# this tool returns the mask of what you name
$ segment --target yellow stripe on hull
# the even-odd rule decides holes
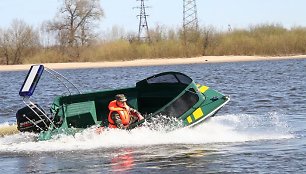
[[[191,116],[188,116],[187,119],[188,123],[192,123],[192,119]]]
[[[193,112],[194,119],[197,120],[204,115],[204,114],[201,108],[199,108]]]
[[[201,93],[203,93],[209,89],[209,87],[205,86],[201,86],[199,89]]]
[[[192,115],[187,117],[187,121],[190,125],[193,121],[195,121],[204,116],[203,110],[200,108],[199,108],[195,110]]]

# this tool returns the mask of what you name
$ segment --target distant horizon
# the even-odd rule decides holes
[[[306,1],[300,0],[295,0],[294,3],[283,0],[271,0],[267,1],[261,0],[248,0],[250,1],[237,0],[233,1],[229,0],[217,0],[213,1],[197,0],[197,8],[198,12],[199,26],[212,26],[221,31],[227,30],[229,25],[234,29],[246,29],[253,25],[270,24],[279,24],[288,29],[295,27],[306,27],[306,15],[303,11],[306,5]],[[39,27],[44,21],[51,20],[55,17],[61,2],[53,0],[26,0],[11,0],[0,3],[0,28],[8,27],[12,23],[13,19],[19,19],[34,27]],[[139,10],[132,8],[139,6],[141,2],[134,0],[125,1],[113,0],[101,0],[101,6],[104,11],[105,15],[100,22],[98,29],[99,32],[109,32],[114,27],[127,32],[133,32],[137,33],[138,29],[139,20],[136,16],[139,14]],[[172,28],[181,28],[183,21],[183,1],[171,0],[164,1],[158,0],[150,0],[145,1],[146,5],[152,7],[147,9],[149,28],[153,29],[157,26]],[[121,3],[119,7],[118,2]]]

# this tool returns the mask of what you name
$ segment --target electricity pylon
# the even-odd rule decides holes
[[[138,38],[139,40],[150,41],[149,31],[148,27],[147,18],[149,15],[146,14],[146,9],[150,7],[146,6],[145,5],[144,0],[137,0],[135,1],[140,1],[141,3],[140,7],[135,7],[140,9],[140,11],[139,15],[136,16],[139,17],[139,21]]]
[[[183,0],[183,27],[184,31],[185,31],[189,30],[187,29],[198,30],[198,22],[197,11],[196,0]]]
[[[185,51],[185,56],[187,57],[189,56],[188,51],[188,41],[192,40],[194,38],[193,36],[198,30],[198,22],[197,11],[196,0],[183,0],[183,35]]]

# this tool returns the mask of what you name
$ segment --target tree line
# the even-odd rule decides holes
[[[146,41],[138,40],[137,34],[133,33],[126,33],[117,27],[113,27],[112,31],[101,37],[101,33],[96,32],[97,25],[105,15],[100,4],[100,0],[62,0],[58,11],[53,19],[44,22],[39,28],[35,28],[21,20],[15,19],[8,28],[0,29],[0,64],[45,63],[62,62],[101,61],[130,60],[134,59],[151,58],[187,57],[202,56],[246,55],[275,56],[280,56],[302,54],[306,54],[306,28],[298,26],[290,29],[286,29],[280,24],[260,24],[252,26],[246,29],[233,29],[229,31],[219,31],[212,26],[201,27],[196,30],[190,29],[184,32],[182,28],[173,29],[158,25],[149,31],[150,37],[150,41]]]
[[[3,64],[18,64],[23,63],[23,59],[35,56],[38,51],[39,53],[42,49],[55,48],[62,53],[72,57],[78,57],[80,49],[80,47],[90,46],[95,41],[96,37],[94,32],[95,22],[98,22],[104,15],[102,8],[101,8],[99,0],[63,0],[61,5],[54,19],[49,21],[45,21],[39,29],[35,29],[21,20],[15,19],[7,29],[0,29],[0,62]],[[47,43],[42,43],[43,37],[47,37]]]

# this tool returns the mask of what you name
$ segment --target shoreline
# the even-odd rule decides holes
[[[70,69],[93,68],[116,67],[123,67],[144,66],[148,66],[171,65],[189,64],[208,63],[217,63],[236,62],[240,62],[263,61],[283,60],[302,59],[306,59],[306,55],[299,55],[295,56],[282,56],[278,57],[258,56],[207,56],[188,58],[165,58],[143,59],[139,59],[128,61],[101,62],[82,62],[60,63],[45,63],[44,65],[49,68],[54,69]],[[19,71],[28,70],[32,64],[23,64],[19,65],[0,65],[0,71]]]

